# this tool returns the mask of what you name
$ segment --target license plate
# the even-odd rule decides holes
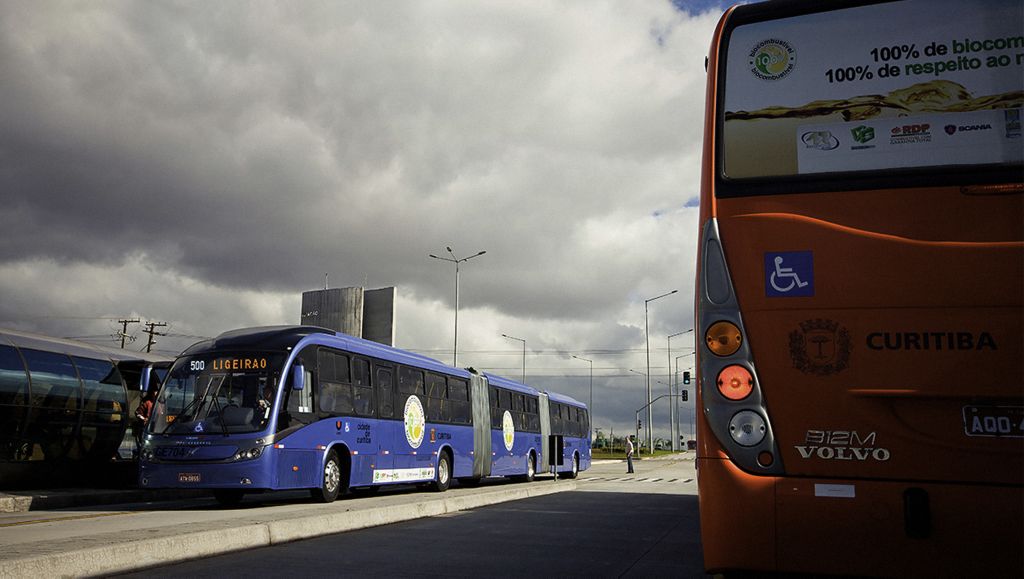
[[[970,436],[1020,438],[1024,438],[1024,406],[964,406],[963,413],[965,435]]]
[[[197,483],[201,482],[201,478],[200,473],[179,473],[178,478],[179,483]]]

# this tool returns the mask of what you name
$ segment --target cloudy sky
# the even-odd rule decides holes
[[[691,329],[705,57],[722,1],[404,2],[0,2],[0,326],[112,344],[119,317],[169,323],[155,350],[171,356],[198,339],[239,327],[298,323],[303,290],[347,286],[397,286],[397,345],[451,362],[454,309],[454,267],[428,257],[451,246],[459,258],[487,250],[461,268],[458,362],[519,379],[523,344],[501,337],[504,333],[526,339],[527,383],[590,400],[589,365],[570,356],[593,359],[595,427],[632,431],[634,411],[646,403],[645,370],[644,300],[677,289],[679,293],[650,303],[651,372],[654,395],[668,392],[666,336]],[[668,436],[668,405],[656,404],[655,434]],[[672,339],[672,357],[692,351],[692,333]],[[144,347],[145,336],[135,324],[132,348]],[[690,403],[682,428],[688,433]]]

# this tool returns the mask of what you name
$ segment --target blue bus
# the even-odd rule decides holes
[[[9,329],[0,329],[0,487],[5,489],[33,485],[65,485],[71,482],[117,480],[121,469],[114,468],[116,462],[130,466],[135,442],[130,427],[134,410],[146,385],[157,383],[161,367],[170,366],[170,357],[99,346],[83,342]]]
[[[235,330],[191,346],[176,360],[161,387],[144,440],[138,473],[141,488],[209,488],[223,505],[237,504],[246,493],[288,489],[309,489],[314,498],[327,503],[354,490],[369,490],[392,484],[420,484],[445,492],[454,478],[469,486],[490,475],[532,480],[537,470],[555,462],[560,476],[573,477],[590,465],[589,420],[586,406],[566,396],[538,391],[529,386],[490,374],[447,366],[434,359],[317,327],[281,326]],[[565,442],[558,456],[553,456],[544,441],[560,433]]]

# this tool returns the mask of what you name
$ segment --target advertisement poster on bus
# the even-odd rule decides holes
[[[1024,158],[1024,139],[1021,132],[1021,108],[1024,104],[1024,5],[1018,0],[953,1],[949,0],[912,0],[839,10],[815,15],[736,26],[729,38],[727,75],[725,80],[724,163],[726,177],[739,179],[829,172],[883,170],[893,168],[1020,163]]]

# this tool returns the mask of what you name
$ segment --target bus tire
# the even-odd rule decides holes
[[[442,452],[439,456],[436,477],[432,484],[432,489],[437,492],[444,492],[450,487],[452,476],[452,467],[451,460],[447,452]]]
[[[560,478],[570,479],[574,479],[578,477],[579,471],[579,456],[574,454],[572,461],[571,470],[567,472],[559,473]]]
[[[239,489],[214,489],[213,494],[216,501],[223,507],[237,507],[241,502],[245,493]]]
[[[524,478],[525,482],[533,482],[535,478],[536,472],[536,455],[531,451],[527,459],[527,472]]]
[[[342,479],[343,475],[341,464],[335,451],[331,450],[327,456],[321,476],[321,486],[317,489],[312,489],[311,494],[317,501],[325,503],[330,503],[334,501],[338,498],[343,483]],[[347,485],[347,479],[343,482]]]

